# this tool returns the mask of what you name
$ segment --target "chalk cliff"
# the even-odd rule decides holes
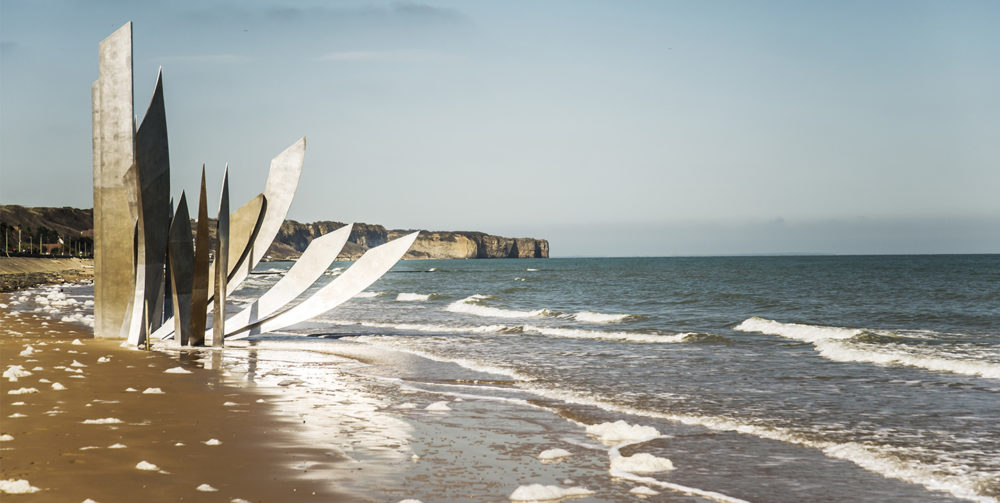
[[[477,232],[459,231],[422,231],[412,248],[404,257],[410,259],[516,258],[548,258],[548,241],[532,238],[510,238]],[[342,227],[345,223],[324,221],[306,224],[288,220],[282,226],[275,241],[266,256],[273,260],[299,256],[312,239]],[[409,233],[414,230],[388,230],[382,225],[356,223],[345,248],[341,254],[340,259],[356,259],[368,249]]]

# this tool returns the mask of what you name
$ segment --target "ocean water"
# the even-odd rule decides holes
[[[408,261],[399,264],[362,295],[316,319],[279,334],[256,335],[246,344],[258,349],[245,365],[310,368],[301,380],[316,393],[336,393],[338,381],[307,376],[323,374],[324,365],[343,373],[345,359],[357,363],[349,372],[380,384],[366,389],[380,396],[371,411],[412,400],[415,392],[450,398],[452,408],[480,399],[498,404],[494,414],[534,419],[548,438],[566,442],[548,447],[596,448],[597,436],[584,434],[583,427],[620,421],[652,428],[656,432],[596,453],[586,464],[578,453],[571,486],[583,483],[596,492],[586,501],[630,501],[637,495],[628,491],[638,484],[657,490],[664,501],[997,501],[1000,496],[1000,255],[959,256],[875,256],[634,258]],[[291,263],[263,263],[232,299],[238,306],[276,282]],[[637,452],[671,462],[673,469],[649,472],[624,468],[623,457]],[[473,477],[474,472],[446,464],[430,469],[443,482]],[[477,500],[443,490],[423,501]],[[416,442],[413,424],[435,424],[426,417],[406,427],[408,442],[397,439],[391,445]],[[289,357],[289,348],[309,351],[308,362]],[[325,276],[330,280],[350,264],[337,262]],[[392,485],[357,483],[363,493]],[[533,482],[530,477],[508,474],[516,486]],[[371,423],[406,422],[406,416],[395,416]],[[482,421],[489,421],[491,412],[479,412]],[[268,347],[281,356],[266,357]]]

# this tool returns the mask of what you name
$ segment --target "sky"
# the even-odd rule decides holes
[[[90,85],[98,75],[97,43],[129,20],[133,21],[135,112],[142,119],[160,67],[163,73],[174,196],[197,194],[201,165],[207,165],[209,193],[217,197],[226,163],[230,164],[231,204],[236,207],[263,190],[269,160],[304,135],[307,139],[305,165],[289,219],[379,223],[388,227],[478,231],[549,239],[552,256],[633,256],[815,253],[1000,253],[1000,3],[919,1],[468,1],[372,2],[246,0],[220,1],[0,0],[0,204],[92,207]]]

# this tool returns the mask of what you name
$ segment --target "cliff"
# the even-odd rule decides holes
[[[414,245],[404,258],[411,259],[520,258],[548,258],[549,246],[546,240],[530,238],[512,238],[471,231],[422,231]],[[2,205],[0,209],[0,227],[16,242],[15,226],[22,230],[25,242],[30,242],[29,235],[40,234],[46,243],[56,242],[59,237],[76,236],[92,236],[92,209],[29,207]],[[344,226],[342,222],[322,221],[307,223],[285,220],[265,257],[270,260],[297,258],[313,239]],[[383,225],[356,223],[347,243],[339,258],[344,261],[358,258],[368,249],[409,233],[414,230],[387,230]],[[210,219],[210,233],[214,240],[214,219]]]
[[[422,231],[404,259],[457,259],[480,258],[548,258],[549,246],[546,240],[530,238],[511,238],[470,231]],[[311,240],[346,225],[340,222],[323,221],[306,224],[286,219],[267,255],[272,260],[295,257],[303,251]],[[387,230],[383,225],[356,223],[340,259],[354,260],[368,249],[415,231],[411,230]]]

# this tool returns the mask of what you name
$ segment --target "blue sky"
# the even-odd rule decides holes
[[[91,207],[90,84],[97,76],[97,43],[125,22],[134,21],[135,113],[144,114],[159,66],[163,68],[171,153],[172,193],[196,190],[202,163],[208,163],[210,193],[217,193],[226,161],[230,164],[233,202],[245,201],[263,189],[269,159],[303,135],[307,137],[306,165],[290,217],[304,222],[322,219],[381,223],[394,228],[466,230],[549,238],[554,255],[674,255],[679,254],[1000,252],[1000,4],[993,2],[725,2],[721,1],[431,2],[124,1],[2,0],[0,20],[0,199],[4,204]]]

